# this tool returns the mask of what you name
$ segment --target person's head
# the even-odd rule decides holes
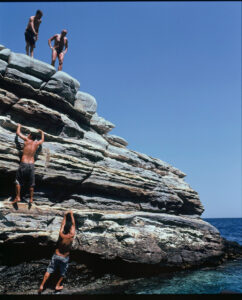
[[[37,10],[36,12],[36,16],[39,20],[43,15],[43,12],[41,10]]]
[[[70,233],[71,227],[72,226],[71,217],[71,216],[69,212],[66,216],[66,222],[63,230],[63,234],[66,234]]]
[[[33,132],[31,132],[28,134],[28,138],[34,141],[38,139],[38,134]]]
[[[67,30],[65,29],[64,28],[61,32],[61,36],[63,37],[67,35]]]

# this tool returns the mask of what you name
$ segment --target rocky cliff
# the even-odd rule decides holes
[[[73,250],[72,259],[76,264],[76,273],[81,263],[96,261],[95,265],[101,264],[104,269],[113,266],[124,267],[127,273],[160,270],[182,267],[184,268],[222,261],[226,256],[226,244],[215,227],[203,221],[200,216],[204,210],[197,193],[184,180],[185,174],[171,165],[160,160],[127,148],[128,142],[123,138],[108,133],[116,126],[97,114],[97,103],[94,97],[87,93],[79,91],[80,85],[78,81],[62,71],[57,71],[50,65],[22,54],[15,53],[0,44],[0,230],[0,242],[1,264],[5,266],[15,265],[27,261],[31,262],[35,259],[49,259],[57,240],[60,225],[65,209],[73,209],[77,227]],[[45,134],[45,142],[37,153],[35,166],[36,184],[33,207],[28,206],[28,191],[23,190],[21,203],[13,207],[10,202],[15,194],[15,176],[20,160],[23,141],[16,136],[17,123],[22,123],[22,133],[35,132],[41,128]],[[45,269],[41,270],[41,277]]]

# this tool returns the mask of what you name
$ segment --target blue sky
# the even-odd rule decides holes
[[[29,18],[37,9],[41,9],[44,14],[34,55],[38,59],[50,63],[51,51],[48,46],[48,38],[66,28],[68,32],[69,48],[64,60],[63,70],[77,79],[81,85],[80,90],[91,94],[96,98],[98,105],[98,114],[117,125],[110,133],[124,137],[129,143],[128,148],[163,160],[178,168],[187,174],[186,182],[198,192],[205,209],[202,217],[242,217],[241,194],[241,2],[49,2],[17,3],[0,3],[0,43],[16,52],[25,53],[24,31]]]

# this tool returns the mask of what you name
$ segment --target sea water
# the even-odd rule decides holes
[[[168,275],[166,276],[162,275],[150,278],[143,279],[124,288],[123,293],[128,294],[215,294],[224,293],[229,291],[235,293],[242,293],[242,259],[230,261],[216,267],[208,267],[193,271],[189,270],[177,272],[175,275]],[[235,241],[242,245],[242,218],[216,218],[212,219],[203,219],[217,228],[220,232],[220,234],[228,240]]]

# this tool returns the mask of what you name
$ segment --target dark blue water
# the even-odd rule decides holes
[[[207,218],[203,220],[207,222],[208,222],[217,228],[220,232],[220,234],[228,240],[235,241],[242,245],[242,218]]]
[[[204,268],[196,271],[184,271],[178,272],[174,275],[169,275],[169,279],[163,275],[146,279],[144,279],[129,286],[123,291],[126,294],[218,294],[224,291],[232,291],[238,293],[242,293],[242,259],[231,261],[217,267]],[[220,232],[220,234],[228,240],[235,241],[242,245],[242,218],[222,218],[220,219],[203,219],[217,228]]]

